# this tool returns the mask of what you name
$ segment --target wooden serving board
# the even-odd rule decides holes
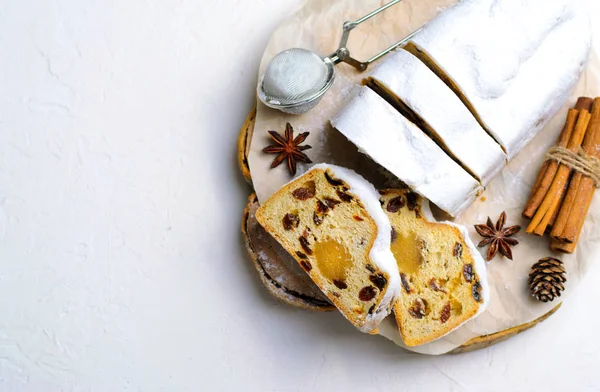
[[[249,229],[250,212],[253,204],[258,202],[251,194],[242,218],[242,232],[250,260],[256,268],[262,282],[270,293],[280,300],[292,306],[309,310],[326,311],[333,308],[317,299],[316,303],[313,293],[303,293],[296,279],[291,279],[293,287],[287,287],[285,282],[274,281],[266,268],[267,264],[271,266],[279,264],[288,267],[286,263],[294,260],[282,260],[280,255],[272,251],[261,259],[253,243],[264,241],[264,238],[256,238],[255,232]],[[468,352],[488,347],[508,339],[535,326],[549,317],[559,309],[562,304],[558,305],[540,317],[528,323],[523,324],[491,334],[479,336],[468,341],[450,352],[452,354]],[[249,113],[240,131],[238,139],[238,162],[241,173],[248,182],[252,185],[252,178],[248,162],[248,153],[254,130],[254,122],[256,114],[256,105]],[[266,244],[270,247],[276,247],[276,244]],[[267,256],[270,260],[263,260]]]

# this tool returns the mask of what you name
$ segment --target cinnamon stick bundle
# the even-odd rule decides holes
[[[573,253],[580,234],[591,203],[595,190],[596,184],[594,179],[579,172],[574,174],[569,186],[566,197],[554,227],[551,233],[552,240],[551,249],[566,253]],[[598,159],[600,158],[600,98],[596,98],[593,103],[591,120],[589,126],[583,145],[583,150],[587,157]]]
[[[558,169],[558,162],[553,160],[546,160],[544,163],[532,190],[530,197],[525,209],[522,214],[524,218],[532,219],[545,197]],[[578,117],[579,111],[575,109],[569,109],[566,122],[564,127],[555,146],[566,147],[572,135]]]
[[[551,179],[551,183],[545,194],[541,203],[533,216],[532,220],[526,230],[529,233],[541,236],[544,234],[551,220],[555,214],[556,210],[560,208],[560,204],[567,190],[567,185],[573,170],[568,166],[552,160],[547,168],[545,176],[546,181],[542,180],[539,192],[543,192],[545,184]],[[586,134],[591,117],[590,112],[582,108],[578,113],[576,123],[566,147],[570,152],[577,153]],[[568,134],[572,126],[569,121],[573,116],[572,112],[568,117],[565,135]],[[556,170],[553,176],[552,173],[556,165]],[[555,162],[555,165],[551,164]]]
[[[558,169],[558,162],[553,160],[546,160],[543,165],[538,175],[538,177],[533,187],[526,207],[522,214],[524,218],[532,219],[537,210],[540,206],[545,197]],[[593,100],[588,97],[580,97],[574,108],[569,110],[565,125],[554,147],[562,147],[566,148],[572,135],[577,119],[578,114],[580,110],[591,110]]]

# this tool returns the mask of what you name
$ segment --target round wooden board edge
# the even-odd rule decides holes
[[[559,303],[558,305],[540,317],[528,323],[523,324],[504,330],[495,333],[474,338],[453,350],[448,353],[452,354],[456,354],[469,352],[489,347],[506,340],[535,326],[548,318],[553,314],[561,307],[562,303]]]
[[[248,114],[245,120],[238,137],[237,147],[238,151],[237,155],[238,161],[238,165],[243,176],[248,183],[252,184],[252,182],[248,160],[248,152],[253,133],[256,113],[256,101],[253,108]]]
[[[559,303],[558,305],[540,317],[528,323],[523,324],[495,333],[474,338],[453,350],[448,354],[456,354],[469,352],[489,347],[506,340],[533,327],[553,315],[560,307],[563,303]],[[240,131],[238,139],[238,164],[245,179],[252,185],[252,180],[247,158],[251,139],[253,133],[256,114],[256,103],[249,113]],[[269,284],[261,272],[258,261],[256,261],[248,247],[248,243],[246,234],[244,234],[244,239],[249,255],[258,271],[263,283],[271,294],[289,304],[294,306],[312,310],[324,310],[312,307],[300,306],[282,298]],[[255,194],[250,194],[243,216],[242,230],[243,234],[244,230],[248,207]]]

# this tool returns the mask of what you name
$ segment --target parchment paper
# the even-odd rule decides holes
[[[292,124],[296,132],[311,132],[306,143],[314,147],[306,152],[315,163],[322,162],[334,163],[354,169],[379,187],[390,186],[386,175],[351,143],[330,127],[328,121],[342,105],[365,74],[360,74],[347,64],[339,64],[336,68],[336,79],[331,89],[315,109],[301,116],[286,115],[258,103],[256,121],[249,156],[249,161],[253,182],[259,201],[263,201],[291,179],[284,164],[276,169],[269,169],[273,156],[260,152],[269,142],[267,130],[284,131],[286,121]],[[524,230],[516,236],[521,243],[513,249],[514,261],[497,258],[488,263],[488,279],[491,289],[491,300],[488,308],[482,315],[435,342],[407,349],[420,353],[436,355],[448,352],[472,338],[496,332],[532,321],[552,309],[559,301],[544,304],[533,299],[528,292],[527,278],[531,265],[541,258],[552,255],[546,239],[525,234]],[[488,186],[485,192],[456,222],[467,226],[475,243],[480,238],[473,228],[473,224],[484,223],[488,215],[495,221],[502,211],[508,212],[508,225],[519,224],[525,228],[527,224],[520,216],[546,150],[554,142],[564,123],[568,107],[572,107],[578,95],[599,96],[600,62],[593,51],[587,69],[568,103],[540,133]],[[355,20],[387,2],[380,0],[309,0],[301,9],[275,31],[265,51],[259,73],[263,72],[271,58],[280,51],[294,47],[306,48],[325,56],[336,49],[341,35],[342,23],[347,20]],[[406,0],[356,28],[350,35],[349,49],[354,57],[365,60],[422,25],[457,0]],[[568,280],[562,300],[574,294],[576,288],[600,249],[600,228],[596,223],[600,218],[600,201],[595,197],[575,254],[566,256],[556,255],[565,262]],[[381,326],[380,334],[403,347],[395,322],[390,316]],[[306,170],[306,166],[299,166],[299,172]]]

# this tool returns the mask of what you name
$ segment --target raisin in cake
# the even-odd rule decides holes
[[[296,260],[329,299],[353,325],[363,332],[373,332],[388,314],[399,293],[400,281],[396,263],[390,249],[391,226],[379,203],[379,195],[372,185],[351,170],[331,165],[319,164],[310,169],[307,173],[284,186],[262,205],[256,213],[257,220]]]
[[[383,208],[392,224],[392,240],[391,249],[396,259],[401,279],[401,294],[393,308],[403,341],[408,346],[416,346],[440,338],[483,311],[487,305],[489,294],[486,275],[485,262],[470,240],[464,227],[448,223],[428,222],[433,219],[427,205],[421,198],[407,190],[390,190],[380,192]]]
[[[418,193],[425,197],[452,216],[458,216],[471,204],[479,193],[483,191],[481,184],[470,175],[454,161],[420,129],[401,114],[380,96],[364,85],[358,88],[356,94],[345,107],[341,109],[331,121],[331,124],[362,151]]]
[[[591,32],[589,19],[579,0],[464,0],[441,13],[413,38],[406,47],[425,63],[453,89],[479,120],[482,125],[504,148],[511,160],[543,127],[565,103],[583,70],[590,51]]]
[[[506,165],[507,157],[499,145],[481,126],[467,108],[448,86],[424,64],[409,52],[400,49],[385,58],[364,83],[385,99],[407,118],[417,125],[469,173],[481,182],[484,187]]]

